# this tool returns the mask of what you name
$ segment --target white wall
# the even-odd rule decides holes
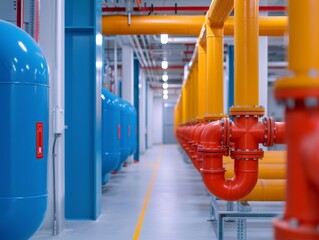
[[[152,143],[155,144],[162,144],[163,142],[163,103],[165,102],[176,103],[178,96],[179,95],[169,95],[169,99],[167,100],[163,100],[162,96],[155,96],[153,99],[153,107],[151,107],[152,115]]]
[[[146,95],[147,103],[147,133],[147,148],[149,148],[152,146],[153,142],[153,92],[148,84],[147,89],[147,97]]]
[[[163,110],[162,105],[163,101],[162,97],[154,97],[153,102],[153,106],[152,110],[153,112],[152,133],[153,139],[152,143],[155,144],[162,144],[163,142]]]
[[[140,69],[139,84],[139,148],[140,154],[143,154],[145,152],[146,146],[145,141],[146,135],[145,137],[146,131],[146,81],[144,72],[141,70]]]
[[[122,48],[122,99],[123,99],[134,105],[134,54],[133,49],[129,46],[125,46],[125,44]]]
[[[50,88],[49,121],[49,138],[48,161],[48,205],[44,221],[41,230],[49,231],[49,235],[53,233],[54,219],[53,176],[52,149],[54,138],[55,129],[53,124],[54,120],[54,110],[57,109],[64,110],[64,0],[57,0],[55,1],[41,1],[40,18],[40,29],[39,44],[45,54],[49,67]],[[64,181],[64,131],[61,136],[57,139],[56,146],[56,155],[55,160],[56,164],[55,171],[56,180],[55,184],[56,196],[56,232],[58,233],[62,231],[64,227]],[[64,129],[64,121],[63,114],[61,114],[60,124]]]

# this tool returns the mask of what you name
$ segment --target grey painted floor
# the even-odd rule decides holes
[[[160,146],[154,146],[141,156],[139,164],[131,164],[117,175],[113,175],[108,184],[103,187],[102,213],[97,221],[66,221],[66,228],[62,234],[53,237],[39,231],[32,239],[37,240],[48,239],[86,240],[90,239],[95,240],[109,239],[116,240],[136,239],[145,240],[212,240],[216,239],[216,222],[206,221],[210,214],[210,197],[203,184],[200,176],[191,164],[185,163],[177,145],[164,145]],[[271,220],[262,221],[258,220],[248,220],[247,239],[272,239],[272,227]],[[282,211],[282,203],[252,203],[253,210],[272,211]],[[236,239],[236,232],[237,226],[236,222],[225,222],[225,228],[224,239]],[[221,210],[225,210],[225,202],[218,200],[218,205]]]

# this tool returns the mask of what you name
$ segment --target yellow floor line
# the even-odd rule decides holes
[[[161,151],[157,161],[154,165],[155,167],[152,176],[151,181],[148,187],[147,193],[145,197],[142,209],[140,213],[139,217],[134,234],[132,239],[134,240],[138,240],[139,238],[143,223],[147,208],[150,198],[155,181],[156,176],[158,171],[158,168],[160,164],[163,154],[164,148],[165,147],[161,146]]]

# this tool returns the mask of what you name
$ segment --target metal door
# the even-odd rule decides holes
[[[175,144],[177,143],[174,135],[174,109],[175,103],[169,103],[165,102],[167,103],[163,103],[163,143],[166,144]]]

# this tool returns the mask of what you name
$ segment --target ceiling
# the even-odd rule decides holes
[[[118,68],[121,64],[122,55],[120,46],[124,45],[128,45],[132,46],[141,66],[145,73],[147,79],[151,84],[154,89],[162,90],[162,75],[167,72],[170,91],[179,92],[183,81],[184,71],[184,66],[188,64],[192,55],[196,41],[196,36],[169,35],[167,44],[161,44],[160,35],[134,35],[132,36],[109,36],[105,38],[105,54],[110,75],[114,68],[114,60],[116,55]],[[212,0],[199,0],[195,1],[183,0],[168,1],[164,0],[143,0],[139,1],[127,0],[104,0],[103,5],[103,14],[106,15],[168,15],[205,15]],[[268,37],[268,72],[270,79],[282,73],[286,65],[285,60],[285,46],[283,37]],[[260,6],[277,6],[279,10],[281,6],[286,6],[286,1],[282,0],[260,0]],[[279,11],[266,11],[260,10],[260,15],[285,15],[285,12]],[[224,51],[226,57],[227,55],[227,46],[233,43],[233,37],[226,37],[224,43]],[[168,69],[164,70],[160,67],[163,60],[168,60]],[[137,2],[141,2],[139,9]],[[114,50],[115,46],[117,49],[116,53]],[[119,77],[121,71],[119,68]]]

